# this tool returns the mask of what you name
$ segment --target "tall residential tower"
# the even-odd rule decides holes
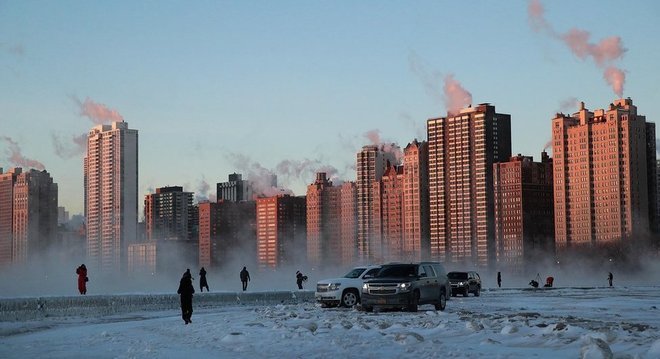
[[[85,217],[86,221],[88,266],[106,273],[122,271],[126,268],[127,245],[136,241],[138,214],[138,130],[129,129],[127,122],[114,122],[109,125],[98,125],[88,132],[87,155],[84,160]]]
[[[494,263],[495,258],[493,188],[493,164],[509,159],[511,152],[511,115],[496,113],[495,107],[489,104],[481,104],[475,107],[463,108],[458,114],[427,120],[429,151],[430,232],[431,258],[446,261],[463,263],[483,267]]]

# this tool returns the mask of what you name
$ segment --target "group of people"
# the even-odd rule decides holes
[[[181,309],[182,313],[182,318],[186,325],[192,323],[191,318],[193,312],[192,303],[192,299],[195,292],[192,282],[193,279],[189,268],[184,273],[180,281],[180,284],[177,292],[180,296]],[[245,266],[244,266],[239,275],[242,285],[242,290],[246,292],[248,284],[251,279],[248,271]],[[203,292],[203,288],[205,288],[209,291],[208,283],[207,282],[205,269],[202,267],[200,271],[200,292]],[[303,289],[302,283],[308,281],[308,277],[297,270],[296,275],[296,282],[299,289]]]
[[[537,273],[537,278],[530,281],[529,285],[535,288],[539,288],[540,277],[539,273],[538,275]],[[554,281],[554,277],[550,276],[546,278],[546,282],[544,286],[545,287],[553,287]],[[613,276],[612,272],[609,272],[607,278],[610,287],[614,286],[613,285]],[[502,281],[501,272],[497,272],[497,283],[498,287],[501,287]]]

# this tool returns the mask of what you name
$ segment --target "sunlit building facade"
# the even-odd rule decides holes
[[[512,273],[523,274],[532,271],[536,264],[543,265],[553,261],[555,257],[554,248],[554,216],[552,170],[552,162],[546,152],[542,152],[541,162],[534,162],[532,156],[523,156],[519,155],[511,157],[509,161],[494,164],[495,228],[497,269]]]
[[[615,100],[608,108],[589,111],[582,102],[580,110],[572,115],[558,114],[552,121],[552,131],[554,170],[554,189],[555,235],[557,250],[562,251],[572,248],[578,249],[627,244],[637,238],[648,236],[651,222],[656,210],[654,196],[649,194],[655,187],[652,168],[656,162],[655,141],[649,145],[649,139],[655,139],[655,127],[646,122],[645,116],[639,115],[631,98]]]
[[[463,108],[458,114],[427,120],[427,129],[429,148],[430,241],[430,254],[433,259],[451,262],[459,262],[473,266],[484,267],[493,264],[495,260],[495,234],[493,180],[493,164],[507,160],[511,154],[511,115],[497,113],[494,106],[487,104],[481,104],[475,107]]]
[[[109,125],[98,125],[88,132],[87,154],[84,160],[85,215],[86,219],[88,267],[102,272],[116,273],[127,269],[127,246],[137,241],[138,203],[138,130],[129,129],[127,122],[114,122]]]

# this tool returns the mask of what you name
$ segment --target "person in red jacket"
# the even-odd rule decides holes
[[[86,283],[88,280],[87,274],[87,270],[85,264],[80,265],[76,270],[76,274],[78,275],[78,288],[81,295],[86,295]]]

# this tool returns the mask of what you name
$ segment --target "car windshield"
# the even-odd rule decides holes
[[[468,274],[464,272],[451,272],[447,274],[448,279],[464,280],[468,279]]]
[[[376,277],[393,277],[397,278],[404,277],[416,277],[417,273],[416,267],[412,265],[398,265],[394,266],[390,266],[384,267],[377,273]]]
[[[344,274],[344,278],[357,278],[367,269],[365,268],[355,268],[353,269],[345,275]]]

